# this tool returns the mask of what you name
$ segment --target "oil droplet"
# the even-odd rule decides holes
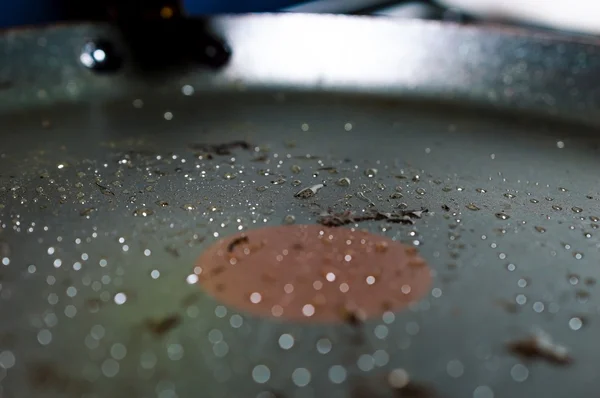
[[[468,203],[470,204],[466,205],[466,208],[473,211],[478,211],[481,209],[474,204],[472,203]]]
[[[562,210],[562,207],[558,205],[552,205],[552,209],[556,211],[558,211]]]
[[[594,286],[596,284],[596,280],[593,278],[589,277],[585,279],[585,281],[586,285],[590,286]]]
[[[154,211],[148,208],[139,208],[141,209],[136,209],[133,213],[134,216],[137,216],[146,217],[151,215],[154,214]]]
[[[290,168],[291,171],[296,174],[301,172],[302,170],[302,168],[298,165],[292,165]]]
[[[448,186],[444,186],[442,189],[443,192],[451,192],[452,190],[452,188]]]
[[[573,255],[575,258],[575,259],[579,260],[583,258],[583,254],[579,252],[574,252]]]
[[[292,186],[296,187],[301,185],[303,183],[299,180],[293,180],[291,184]]]
[[[169,205],[170,204],[166,201],[157,201],[156,204],[160,207],[168,207]]]
[[[303,315],[309,317],[313,316],[315,313],[315,307],[311,304],[307,304],[303,306],[302,311]]]
[[[270,379],[271,373],[269,368],[265,365],[260,364],[260,365],[255,366],[252,371],[252,376],[253,380],[257,383],[262,384],[266,383]]]
[[[345,187],[350,186],[351,182],[349,178],[345,177],[338,179],[336,183],[338,186],[342,186]]]
[[[511,199],[516,198],[516,195],[515,195],[511,193],[506,193],[505,192],[504,197]]]
[[[582,208],[576,207],[572,207],[572,211],[576,213],[580,213],[584,210]]]
[[[236,178],[237,176],[237,174],[233,173],[225,173],[223,176],[224,179],[228,180],[232,180]]]
[[[252,292],[250,296],[250,300],[253,304],[257,304],[261,302],[262,300],[262,296],[261,294],[257,292]]]
[[[296,220],[295,216],[293,215],[286,215],[284,218],[284,224],[289,225],[294,224]]]
[[[369,178],[373,178],[377,174],[378,170],[374,168],[369,168],[365,170],[364,174]]]
[[[268,186],[263,186],[265,185],[261,186],[260,186],[255,189],[259,192],[263,192],[267,190],[268,188]]]
[[[390,199],[399,199],[403,198],[403,194],[399,192],[395,192],[389,195]]]
[[[454,378],[458,378],[462,376],[464,372],[464,366],[461,361],[457,360],[453,360],[449,361],[446,367],[447,374]]]
[[[408,373],[403,369],[393,369],[388,375],[387,379],[390,386],[395,389],[402,389],[409,384],[410,380]]]
[[[567,188],[559,187],[559,191],[563,192],[567,192],[569,190],[565,189]]]
[[[569,328],[572,330],[576,331],[581,329],[584,323],[582,319],[578,317],[574,317],[569,320]]]
[[[511,368],[510,373],[513,379],[517,382],[523,382],[527,379],[529,375],[529,371],[527,367],[526,367],[522,364],[516,364]]]
[[[537,232],[541,233],[545,233],[546,231],[547,230],[543,227],[540,226],[536,226],[534,227]]]
[[[591,216],[589,217],[592,222],[599,222],[600,220],[600,218],[599,218],[595,216]]]
[[[503,220],[506,220],[510,218],[510,216],[504,213],[500,212],[495,214],[496,218]]]
[[[420,188],[417,188],[415,192],[419,195],[425,195],[426,192],[424,188],[418,187]]]
[[[192,211],[196,209],[196,206],[188,203],[181,206],[182,209],[188,211]]]
[[[480,193],[484,193],[488,192],[486,190],[481,188],[478,188],[477,187],[476,192]]]
[[[540,203],[539,202],[539,200],[535,199],[530,199],[530,202],[534,204]]]

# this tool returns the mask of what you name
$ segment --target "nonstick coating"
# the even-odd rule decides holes
[[[598,284],[600,193],[597,182],[598,142],[592,101],[581,101],[578,113],[549,117],[543,105],[529,113],[517,106],[494,111],[482,97],[480,106],[414,100],[414,95],[362,93],[358,89],[340,93],[257,88],[257,83],[225,89],[167,90],[161,85],[124,95],[119,87],[107,88],[111,77],[88,77],[83,90],[72,97],[56,88],[57,99],[16,97],[28,109],[15,111],[5,95],[0,156],[0,371],[2,393],[7,397],[366,397],[410,396],[472,397],[593,396],[600,385],[595,368],[600,357]],[[403,203],[410,209],[428,209],[413,225],[374,221],[361,222],[357,227],[416,246],[433,272],[432,292],[409,309],[356,325],[300,324],[256,317],[221,305],[188,281],[197,257],[219,238],[244,230],[292,222],[314,224],[324,212],[391,212]],[[569,350],[570,364],[520,357],[508,348],[543,331]],[[229,153],[208,155],[189,144],[222,144],[236,141],[248,142],[250,150],[235,146]],[[412,380],[407,389],[395,390],[388,384],[388,372],[402,368]],[[324,182],[325,186],[311,199],[294,197],[300,189]],[[83,97],[84,90],[99,90],[96,97]],[[346,187],[335,183],[346,176],[352,182]],[[125,74],[114,79],[129,82]]]

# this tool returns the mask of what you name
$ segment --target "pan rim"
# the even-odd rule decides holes
[[[475,103],[491,108],[527,111],[600,125],[600,75],[600,41],[592,38],[569,36],[527,29],[467,26],[451,23],[362,16],[288,14],[255,14],[218,16],[207,20],[209,27],[228,42],[233,52],[230,62],[220,70],[197,69],[172,74],[150,81],[127,66],[115,74],[97,74],[80,65],[79,54],[82,44],[94,38],[108,38],[121,46],[119,33],[112,25],[97,23],[71,23],[9,29],[0,32],[0,63],[5,66],[0,78],[0,108],[4,111],[32,106],[47,106],[58,101],[100,101],[134,96],[136,92],[178,93],[185,84],[194,87],[195,93],[257,91],[345,92],[377,96]]]

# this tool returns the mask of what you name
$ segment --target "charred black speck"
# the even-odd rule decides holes
[[[532,360],[537,359],[541,359],[557,365],[570,365],[573,361],[572,357],[561,347],[553,345],[551,342],[544,342],[539,338],[535,336],[509,343],[507,347],[509,351],[523,358]]]
[[[520,310],[517,304],[511,301],[505,300],[500,300],[496,303],[510,313],[516,313]]]
[[[181,302],[182,307],[187,307],[193,304],[199,300],[201,296],[197,293],[193,293],[189,294],[182,299]]]
[[[364,320],[364,316],[363,316],[357,311],[355,311],[347,310],[343,312],[343,316],[344,322],[351,326],[356,327],[357,327],[363,324]]]
[[[83,209],[80,213],[80,216],[88,216],[97,209],[93,208],[85,208],[87,209]]]
[[[83,395],[90,390],[91,387],[89,382],[75,378],[65,372],[61,371],[56,365],[49,363],[37,363],[28,368],[28,375],[32,386],[38,389],[46,391],[53,391],[70,395]]]
[[[160,319],[150,319],[146,320],[145,324],[147,328],[150,332],[156,336],[163,336],[171,330],[175,328],[181,323],[181,319],[180,315],[176,314],[172,314]]]
[[[341,213],[335,213],[324,215],[319,217],[318,222],[319,224],[330,227],[335,227],[367,221],[386,221],[392,223],[414,224],[414,219],[422,218],[422,214],[428,212],[428,210],[424,208],[420,210],[403,210],[392,213],[386,213],[378,211],[372,211],[368,213],[360,215],[356,215],[354,212],[348,211]]]
[[[435,398],[439,395],[430,387],[426,385],[419,383],[410,381],[404,388],[394,389],[394,397],[399,398]]]
[[[174,257],[179,257],[180,255],[179,250],[175,247],[171,245],[165,247],[165,251]]]
[[[220,274],[225,271],[225,267],[221,265],[220,265],[216,267],[211,272],[213,276],[216,276]]]
[[[86,305],[90,311],[91,312],[97,312],[103,304],[103,302],[101,299],[97,298],[91,298],[86,301]]]
[[[241,244],[248,243],[249,241],[247,236],[242,236],[233,240],[228,244],[227,248],[227,252],[232,253],[236,246],[237,246]]]
[[[321,167],[316,170],[323,171],[327,171],[331,174],[337,174],[338,172],[337,168],[332,166],[329,166],[325,167]]]
[[[114,192],[109,189],[108,187],[104,186],[97,182],[96,181],[95,185],[99,188],[100,192],[104,195],[111,196],[115,196]]]
[[[207,154],[214,154],[222,156],[225,155],[230,155],[232,149],[236,149],[238,148],[246,150],[250,150],[252,145],[245,141],[241,140],[237,140],[226,143],[218,144],[206,144],[200,143],[190,144],[189,146],[192,150],[199,151],[203,152]]]

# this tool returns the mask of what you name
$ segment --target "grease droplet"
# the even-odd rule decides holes
[[[339,186],[343,186],[345,187],[350,186],[351,182],[349,178],[345,177],[341,178],[335,183]]]
[[[374,168],[368,168],[370,169],[366,169],[364,173],[368,178],[372,178],[373,177],[377,174],[378,170]]]
[[[495,214],[496,218],[503,220],[506,220],[510,218],[510,216],[504,213],[500,212]]]
[[[135,216],[146,217],[151,215],[154,214],[154,211],[148,208],[140,208],[142,209],[138,209],[134,210],[133,215]]]

